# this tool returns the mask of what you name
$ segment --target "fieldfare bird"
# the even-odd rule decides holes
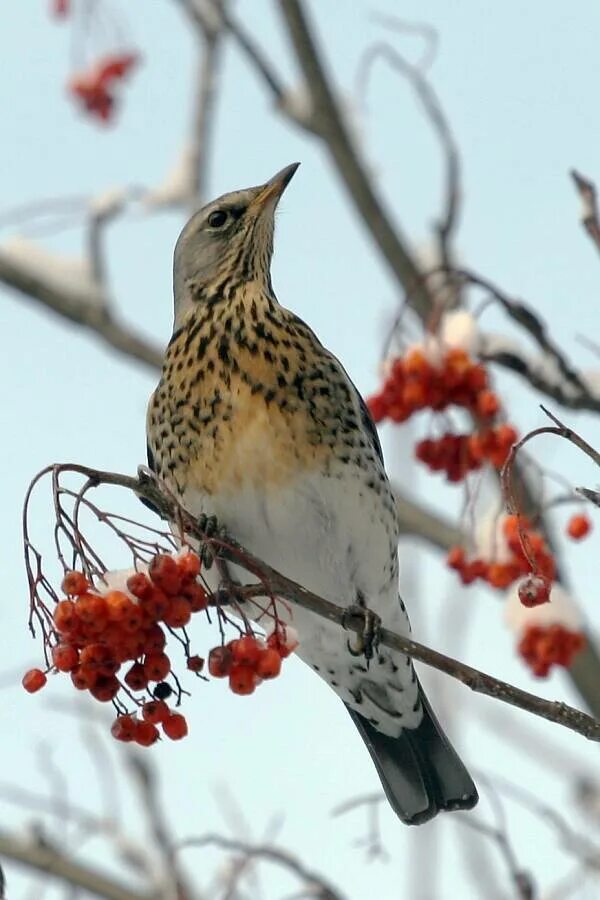
[[[363,400],[339,361],[298,316],[278,304],[270,276],[276,206],[299,165],[291,164],[262,185],[224,195],[194,214],[178,238],[174,258],[174,331],[166,352],[161,379],[150,401],[147,420],[149,464],[194,517],[214,515],[241,544],[283,574],[331,602],[371,609],[385,626],[407,636],[411,630],[404,604],[398,593],[398,518],[376,430]],[[302,608],[281,604],[279,616],[290,615],[299,637],[298,655],[334,689],[346,706],[370,752],[391,805],[402,821],[412,824],[423,823],[441,810],[470,809],[477,801],[477,789],[432,712],[409,658],[380,645],[371,660],[357,654],[344,629]],[[260,618],[260,607],[243,606],[248,617]],[[240,568],[231,570],[238,580],[249,577]]]

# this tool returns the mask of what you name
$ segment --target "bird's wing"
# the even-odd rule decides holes
[[[368,409],[366,403],[342,364],[336,356],[324,346],[309,326],[299,317],[292,312],[288,311],[291,320],[298,326],[312,337],[317,345],[322,348],[323,352],[338,366],[349,386],[355,402],[360,414],[362,425],[367,436],[383,467],[384,463],[383,451],[375,424]]]

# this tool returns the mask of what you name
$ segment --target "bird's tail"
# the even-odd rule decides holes
[[[468,772],[440,726],[421,687],[420,693],[423,710],[423,719],[417,729],[404,729],[397,738],[380,734],[362,715],[347,707],[365,743],[374,762],[388,800],[399,818],[407,824],[421,824],[434,817],[440,810],[470,810],[478,801],[477,789]]]

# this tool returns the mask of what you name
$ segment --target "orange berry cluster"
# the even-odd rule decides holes
[[[498,468],[503,466],[517,437],[516,429],[507,424],[500,424],[476,433],[456,435],[448,432],[438,439],[425,439],[418,442],[415,448],[415,455],[417,459],[427,465],[431,471],[444,471],[449,482],[460,482],[471,472],[477,470],[486,462]]]
[[[405,356],[395,360],[380,392],[369,399],[368,404],[375,422],[388,418],[395,422],[404,422],[414,413],[427,408],[440,412],[451,405],[463,406],[479,417],[490,419],[498,412],[499,404],[496,395],[488,390],[488,376],[484,367],[474,362],[464,350],[452,347],[446,351],[438,366],[432,364],[422,349],[417,347],[409,350]]]
[[[574,540],[580,540],[587,536],[590,533],[592,526],[591,522],[588,516],[584,514],[576,514],[572,516],[567,524],[567,534]]]
[[[229,679],[229,686],[233,693],[244,695],[252,694],[261,681],[275,678],[279,674],[282,660],[291,654],[298,645],[294,630],[288,626],[280,624],[264,641],[252,635],[247,635],[231,641],[225,645],[211,649],[208,659],[208,672],[215,677]]]
[[[368,399],[368,406],[375,422],[379,422],[386,418],[398,423],[406,420],[415,413],[426,408],[439,412],[452,405],[458,406],[471,412],[478,424],[476,433],[456,435],[448,432],[438,439],[425,439],[416,445],[416,457],[433,471],[444,471],[449,481],[457,482],[487,462],[499,468],[504,464],[517,437],[515,429],[507,424],[494,424],[493,420],[500,410],[498,396],[489,389],[487,370],[477,363],[463,349],[451,348],[444,353],[439,365],[431,364],[422,348],[413,348],[403,357],[395,360],[380,392]]]
[[[174,692],[167,680],[171,672],[171,660],[167,651],[165,627],[169,630],[185,628],[194,613],[207,610],[210,596],[198,580],[201,564],[198,555],[188,550],[175,555],[159,553],[152,558],[147,572],[134,572],[126,581],[126,591],[108,589],[105,593],[96,592],[85,575],[77,571],[67,572],[61,587],[67,596],[57,603],[53,613],[54,641],[51,651],[52,664],[46,672],[39,669],[29,670],[22,679],[23,687],[32,694],[46,685],[48,671],[69,673],[73,685],[80,690],[87,690],[99,702],[113,702],[119,712],[111,730],[116,739],[148,746],[159,739],[159,726],[167,737],[177,741],[188,733],[185,717],[173,711],[165,702]],[[293,652],[298,643],[293,629],[280,624],[263,642],[250,633],[210,651],[208,670],[215,677],[228,677],[231,690],[238,694],[251,694],[261,680],[276,678],[281,668],[281,660]],[[187,637],[184,642],[188,671],[198,674],[204,669],[204,658],[189,654]],[[123,712],[122,694],[128,695],[141,711],[141,717]],[[133,696],[147,691],[151,698]]]
[[[518,644],[518,652],[536,677],[546,677],[554,664],[569,668],[573,659],[585,646],[585,638],[582,633],[572,631],[559,624],[554,624],[547,626],[531,625],[526,628]]]
[[[101,59],[87,71],[74,75],[68,85],[68,91],[83,108],[88,113],[104,122],[110,121],[114,114],[116,106],[116,99],[115,90],[117,83],[126,78],[138,62],[138,56],[133,53],[119,53],[108,55]]]
[[[166,636],[161,623],[173,629],[185,627],[194,612],[205,610],[208,604],[208,592],[196,581],[200,571],[200,559],[194,552],[186,552],[180,555],[155,554],[146,573],[133,573],[127,580],[127,591],[109,590],[103,594],[95,592],[84,574],[76,571],[67,573],[61,586],[67,597],[57,603],[53,616],[54,628],[58,639],[51,651],[53,670],[69,674],[73,685],[80,690],[87,690],[99,702],[115,701],[121,691],[134,692],[146,691],[154,683],[154,695],[161,684],[167,697],[173,692],[165,680],[171,672],[171,661],[166,651]],[[162,716],[155,721],[147,718],[148,703],[142,705],[142,720],[130,717],[136,726],[133,734],[117,725],[123,717],[118,717],[112,734],[122,740],[134,740],[145,747],[159,738],[158,723],[168,737],[183,737],[186,732],[179,721],[184,718],[171,711],[163,699]],[[33,693],[45,685],[46,675],[40,670],[30,670],[23,679],[25,689]],[[132,662],[121,678],[117,677],[123,664]],[[177,716],[178,727],[169,721],[171,715]]]
[[[502,532],[511,555],[507,562],[489,561],[479,558],[467,558],[465,547],[457,546],[450,549],[447,559],[447,564],[458,573],[463,584],[468,585],[479,579],[498,589],[506,589],[518,579],[532,572],[549,586],[556,576],[555,562],[541,534],[533,529],[526,517],[515,515],[505,516],[502,522]],[[532,602],[524,605],[537,605]]]

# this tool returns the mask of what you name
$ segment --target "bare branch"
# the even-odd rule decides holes
[[[396,278],[422,318],[427,318],[432,308],[432,301],[419,269],[408,247],[408,241],[392,222],[367,174],[367,169],[345,123],[326,74],[303,8],[299,0],[280,0],[279,6],[290,39],[312,100],[317,132],[326,144],[337,173],[342,180],[362,220]]]
[[[0,829],[0,856],[64,882],[75,888],[79,888],[105,900],[159,900],[158,895],[135,891],[87,866],[78,863],[55,846],[38,836],[34,839],[19,838]]]
[[[317,900],[344,900],[343,895],[324,880],[320,875],[309,869],[290,853],[281,849],[266,845],[251,845],[241,841],[221,836],[217,834],[207,834],[202,836],[188,838],[177,845],[177,849],[214,847],[242,854],[249,859],[260,859],[283,867],[298,877],[304,884],[306,889],[311,892],[307,895]]]
[[[459,152],[453,133],[436,92],[425,77],[420,67],[409,62],[395,49],[386,42],[379,42],[367,49],[361,62],[359,81],[365,81],[376,60],[382,59],[409,81],[426,115],[438,138],[445,161],[444,198],[442,213],[436,227],[439,240],[439,254],[443,270],[450,270],[453,260],[452,239],[458,224],[461,194],[460,183],[461,177]]]
[[[579,373],[572,365],[548,333],[547,326],[530,305],[509,296],[489,280],[469,270],[457,269],[453,274],[465,283],[481,288],[500,304],[509,317],[531,337],[554,368],[558,377],[552,381],[542,373],[535,373],[530,365],[518,354],[501,351],[494,353],[484,347],[482,357],[488,361],[493,361],[523,375],[533,386],[572,408],[600,411],[600,399],[592,394]]]
[[[600,223],[598,217],[597,194],[596,188],[593,182],[587,179],[575,170],[571,170],[571,175],[582,202],[582,208],[581,221],[583,226],[590,237],[596,249],[600,252]]]
[[[108,309],[108,298],[102,294],[94,296],[83,290],[76,284],[68,291],[53,284],[51,280],[43,277],[20,260],[14,259],[10,253],[0,249],[0,282],[43,305],[63,318],[89,329],[99,335],[109,346],[123,354],[153,369],[159,369],[162,364],[162,351],[115,319]]]
[[[393,490],[396,502],[396,508],[400,522],[401,534],[421,537],[433,546],[445,552],[453,546],[461,543],[463,536],[459,528],[447,520],[402,493],[397,484],[393,484]]]
[[[161,856],[163,881],[161,892],[167,897],[171,897],[175,900],[189,900],[192,896],[192,892],[187,884],[177,860],[168,828],[163,816],[153,772],[149,765],[143,760],[139,754],[130,754],[128,762],[140,792],[146,817],[154,838],[155,853]]]

